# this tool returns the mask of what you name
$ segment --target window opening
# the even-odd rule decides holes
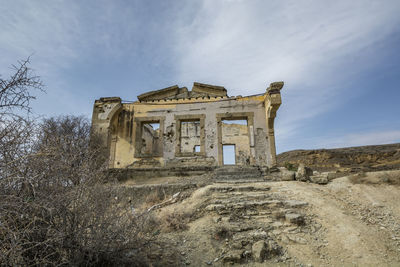
[[[141,135],[142,140],[141,153],[143,155],[157,155],[161,153],[161,148],[162,148],[161,144],[160,135],[160,123],[158,122],[152,122],[150,123],[142,123],[142,137]]]
[[[188,121],[181,121],[180,150],[181,153],[191,153],[200,152],[200,144],[200,142],[201,144],[199,131],[196,129],[200,127],[200,120],[192,120]],[[197,145],[199,148],[196,148]]]
[[[247,123],[247,119],[243,119],[237,120],[235,119],[231,120],[225,119],[221,121],[225,124],[233,124],[244,125],[248,125]]]
[[[226,165],[234,165],[236,164],[235,153],[235,145],[223,145],[223,164]]]

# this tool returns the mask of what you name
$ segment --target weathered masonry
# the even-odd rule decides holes
[[[242,96],[228,97],[225,87],[203,84],[195,82],[191,91],[184,87],[173,86],[163,89],[142,94],[138,96],[138,101],[131,103],[123,103],[119,97],[105,97],[95,101],[92,120],[93,130],[100,135],[109,154],[109,168],[157,168],[192,166],[221,166],[229,164],[248,166],[271,167],[276,165],[276,153],[274,131],[274,120],[281,101],[280,91],[283,86],[283,82],[272,83],[263,94],[242,97]]]

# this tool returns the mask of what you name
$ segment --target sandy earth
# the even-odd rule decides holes
[[[198,189],[186,199],[154,211],[161,221],[167,217],[176,219],[176,224],[186,225],[187,229],[175,231],[164,227],[159,235],[160,240],[165,240],[169,245],[163,249],[177,249],[180,256],[179,261],[170,265],[213,266],[246,264],[252,266],[400,266],[400,189],[399,185],[377,184],[354,184],[346,177],[336,179],[325,185],[320,185],[295,181],[242,184],[212,184]],[[257,251],[254,244],[260,241],[267,243],[262,258],[257,258]],[[291,221],[290,217],[300,217],[301,221]]]
[[[311,246],[312,250],[303,250],[302,246],[296,244],[288,245],[289,254],[295,256],[302,262],[317,265],[339,265],[343,264],[368,265],[400,265],[400,210],[398,204],[400,200],[400,187],[388,185],[379,185],[351,184],[346,177],[337,179],[325,186],[297,182],[275,183],[274,188],[292,198],[306,201],[310,204],[305,213],[315,216],[315,220],[322,225],[321,237],[324,245],[320,247]]]

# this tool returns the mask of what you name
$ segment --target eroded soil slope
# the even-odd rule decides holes
[[[295,150],[282,153],[277,156],[278,165],[287,167],[291,164],[295,167],[300,163],[310,167],[314,170],[323,171],[328,171],[337,170],[343,172],[373,171],[384,170],[400,169],[400,144],[391,144],[387,145],[365,146],[333,149],[303,150]]]
[[[164,225],[160,225],[160,230],[157,234],[159,239],[165,241],[166,246],[155,249],[154,253],[160,257],[172,248],[180,254],[178,260],[170,265],[215,266],[230,264],[247,264],[251,266],[308,266],[356,265],[363,266],[391,266],[400,265],[400,191],[399,185],[379,184],[355,184],[345,177],[333,180],[326,186],[295,181],[281,182],[268,182],[245,184],[212,184],[197,189],[187,198],[153,211]]]

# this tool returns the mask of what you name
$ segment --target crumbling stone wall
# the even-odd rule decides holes
[[[186,153],[191,153],[196,152],[196,147],[200,148],[201,143],[200,134],[200,121],[185,121],[181,122],[181,134],[180,138],[181,138],[180,144],[181,148],[181,152]]]
[[[236,161],[238,165],[276,166],[275,138],[273,124],[280,101],[280,92],[283,82],[272,84],[263,95],[229,97],[224,87],[195,83],[191,92],[184,87],[174,86],[159,90],[146,93],[138,96],[139,101],[131,103],[123,103],[120,98],[114,97],[97,99],[94,106],[92,121],[93,125],[93,130],[102,136],[105,148],[109,151],[110,168],[149,168],[153,166],[177,166],[181,164],[197,166],[203,164],[209,166],[223,166],[222,155],[222,144],[236,144]],[[158,137],[154,139],[154,133],[150,129],[144,130],[144,125],[157,122],[160,126],[157,131]],[[247,120],[247,125],[223,124],[225,120],[242,119]],[[199,152],[194,150],[195,146],[200,146]]]

